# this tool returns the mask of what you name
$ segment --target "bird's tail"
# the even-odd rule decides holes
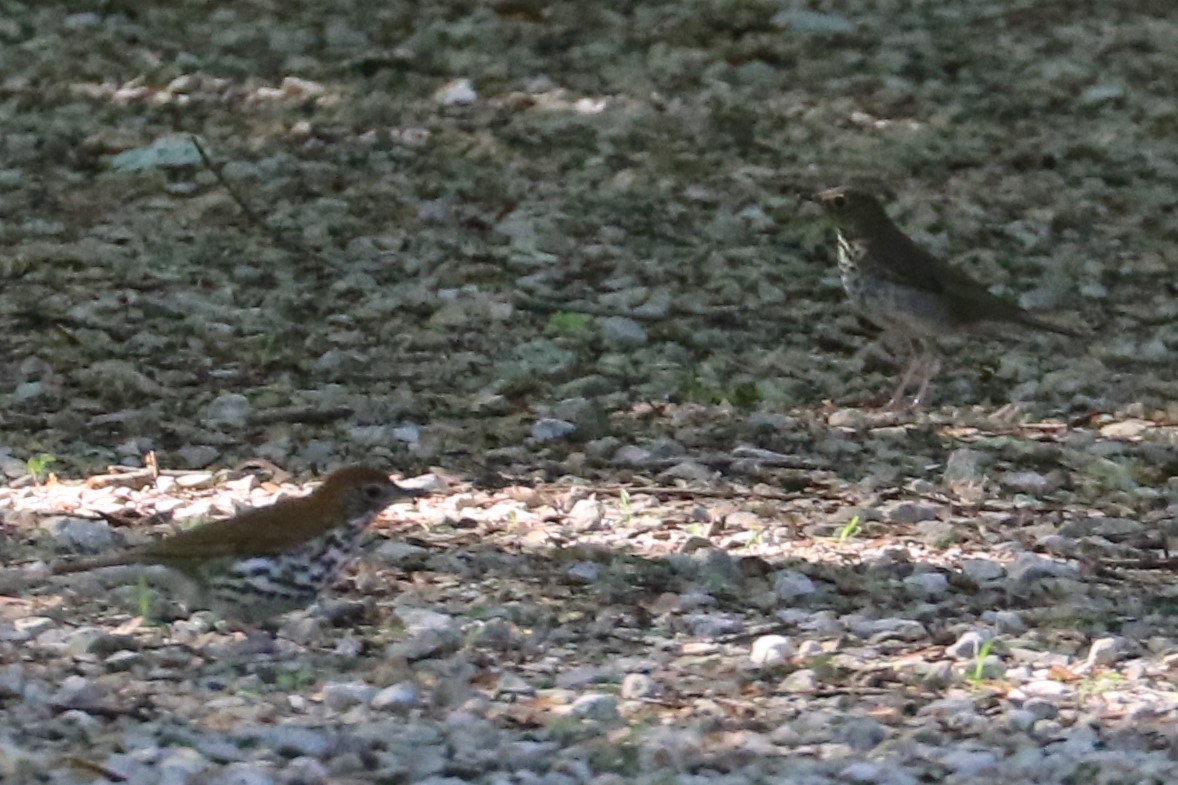
[[[1020,311],[1017,323],[1033,328],[1075,338],[1080,338],[1082,334],[1072,329],[1043,320],[1036,317],[1025,311]]]
[[[51,574],[58,575],[82,572],[118,566],[125,566],[146,563],[142,553],[132,551],[56,564],[51,570]]]

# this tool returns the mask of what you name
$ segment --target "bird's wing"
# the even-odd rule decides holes
[[[222,557],[257,556],[275,554],[289,548],[293,532],[304,517],[290,506],[302,500],[291,500],[284,505],[284,514],[279,522],[274,520],[271,508],[260,508],[244,512],[234,517],[202,524],[166,537],[144,548],[144,559],[167,564]]]
[[[907,286],[934,294],[940,294],[945,291],[947,281],[957,272],[894,227],[888,227],[891,231],[873,240],[861,265],[870,266],[870,274]]]
[[[871,249],[870,256],[875,264],[874,273],[898,283],[941,296],[950,315],[965,324],[981,321],[1009,322],[1073,337],[1079,336],[1076,332],[1037,318],[1022,308],[993,294],[982,284],[964,272],[944,262],[920,246],[897,229],[888,240]]]

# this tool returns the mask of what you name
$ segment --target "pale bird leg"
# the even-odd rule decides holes
[[[931,381],[939,371],[941,367],[941,360],[932,352],[926,350],[926,360],[925,365],[927,369],[912,402],[912,407],[918,407],[925,404]]]
[[[885,334],[884,342],[894,346],[893,341],[899,342],[901,351],[895,353],[896,358],[907,354],[909,360],[905,367],[898,385],[885,407],[889,409],[898,409],[906,407],[904,394],[912,382],[921,363],[921,358],[914,341],[904,336],[895,334]]]

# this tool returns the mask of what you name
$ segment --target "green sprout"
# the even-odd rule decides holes
[[[854,515],[839,531],[837,539],[840,545],[845,544],[846,541],[860,533],[862,529],[861,523],[861,519],[859,515]]]
[[[557,311],[550,316],[547,323],[549,329],[560,334],[569,335],[575,335],[584,334],[588,329],[593,317],[586,314],[568,311]]]
[[[37,483],[42,482],[47,478],[51,467],[58,461],[55,457],[49,454],[41,453],[39,455],[29,458],[26,465],[29,473]]]
[[[985,677],[985,664],[987,659],[990,654],[994,644],[994,639],[989,639],[984,641],[982,645],[977,652],[972,670],[967,676],[967,680],[976,685],[981,683]]]

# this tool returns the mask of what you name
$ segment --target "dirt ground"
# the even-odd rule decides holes
[[[299,659],[360,639],[354,659],[268,681],[247,667],[228,671],[274,701],[260,723],[283,727],[299,690],[335,711],[325,683],[416,684],[424,695],[412,723],[442,722],[457,705],[520,744],[519,733],[591,765],[571,780],[746,771],[750,759],[812,765],[816,783],[857,759],[916,782],[974,782],[944,760],[920,765],[855,747],[847,762],[778,729],[813,711],[882,721],[891,740],[919,710],[951,699],[1024,711],[1013,654],[995,650],[1008,671],[978,671],[991,649],[955,660],[944,648],[979,628],[1061,659],[1023,665],[1070,686],[1058,733],[1090,722],[1152,754],[1164,783],[1174,732],[1143,725],[1141,712],[1091,703],[1107,672],[1150,693],[1160,728],[1174,714],[1168,544],[1178,513],[1176,239],[1178,235],[1178,21],[1162,2],[651,2],[180,2],[0,3],[0,469],[12,484],[0,497],[6,565],[30,575],[88,540],[60,538],[60,518],[123,510],[229,513],[233,499],[265,502],[276,487],[224,484],[256,465],[308,480],[343,462],[375,463],[402,475],[430,475],[439,496],[379,526],[387,549],[344,587],[346,596],[371,593],[363,627],[330,626],[293,638]],[[910,235],[1022,306],[1084,333],[1082,340],[1005,331],[945,339],[945,363],[926,411],[881,412],[898,374],[872,327],[849,310],[834,268],[834,229],[801,195],[842,183],[872,189]],[[136,625],[133,586],[115,602],[42,586],[12,595],[2,662],[22,683],[115,679],[83,741],[0,732],[0,775],[69,783],[99,775],[50,765],[64,754],[121,772],[130,724],[159,741],[160,671],[212,667],[216,654],[176,655],[170,645],[210,645],[200,630]],[[584,727],[553,723],[551,681],[580,699],[581,682],[559,677],[617,661],[607,693],[638,671],[677,684],[675,690],[623,696],[620,718],[575,714]],[[380,652],[424,634],[404,613],[405,596],[444,611],[459,641],[402,658],[405,672],[381,671]],[[494,767],[454,764],[434,768],[328,768],[340,782],[406,782],[446,776],[493,782]],[[72,625],[128,625],[137,661],[126,669],[60,639]],[[790,654],[771,678],[747,672],[751,642],[778,632],[819,648]],[[151,461],[185,485],[82,488],[72,481]],[[0,678],[0,704],[14,722],[62,723],[62,700],[38,703]],[[210,782],[254,761],[272,782],[302,782],[271,758],[225,760],[209,754],[188,782]],[[493,697],[481,713],[443,690],[449,667]],[[507,661],[544,682],[499,712]],[[944,747],[979,739],[1012,759],[1021,743],[946,724]],[[898,649],[847,618],[913,620]],[[900,707],[879,668],[925,661]],[[210,731],[201,682],[170,708]],[[114,527],[100,543],[137,541],[155,528]],[[1088,761],[1091,781],[1120,783],[1114,764]],[[507,641],[480,637],[489,617],[513,626]],[[1113,637],[1120,658],[1092,660],[1093,642]],[[800,670],[817,674],[809,692],[778,685]],[[697,734],[670,745],[654,727]],[[993,618],[1022,613],[1021,632]],[[434,676],[405,675],[424,657]]]

